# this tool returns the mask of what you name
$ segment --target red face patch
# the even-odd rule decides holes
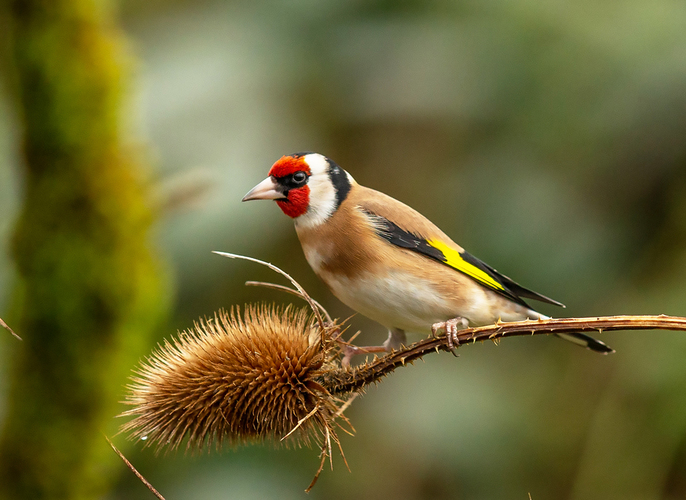
[[[302,171],[311,176],[311,171],[309,167],[302,156],[298,157],[290,156],[284,156],[274,163],[270,170],[268,175],[277,178],[283,177],[287,175],[294,174],[295,172]]]
[[[309,205],[310,188],[306,185],[298,188],[289,189],[286,200],[276,200],[276,202],[285,214],[292,218],[299,217],[307,212]],[[277,181],[281,178],[288,176],[300,171],[304,172],[309,176],[312,172],[302,156],[284,156],[275,162],[269,172],[269,176],[274,177]]]
[[[288,193],[287,200],[276,200],[276,202],[285,214],[292,218],[299,217],[307,212],[309,204],[309,195],[310,191],[309,187],[306,185],[296,189],[291,189]]]

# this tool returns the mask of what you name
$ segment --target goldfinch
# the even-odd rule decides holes
[[[359,348],[346,352],[346,361],[354,353],[391,351],[406,343],[405,331],[429,334],[444,328],[452,348],[458,327],[490,325],[499,320],[507,322],[548,317],[531,308],[523,299],[531,299],[563,307],[561,303],[524,287],[468,253],[417,211],[387,195],[358,184],[351,175],[331,160],[317,153],[306,152],[283,156],[272,166],[268,177],[247,193],[243,200],[274,200],[285,214],[292,218],[307,261],[336,297],[351,308],[388,328],[389,335],[383,346]],[[614,352],[607,345],[582,333],[557,335],[599,353]]]

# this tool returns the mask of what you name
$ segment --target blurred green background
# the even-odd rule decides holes
[[[96,213],[132,213],[114,238],[146,271],[113,295],[128,313],[110,313],[112,338],[100,346],[100,333],[76,324],[66,347],[86,350],[48,373],[51,379],[64,380],[71,397],[87,406],[90,399],[76,394],[89,381],[89,348],[99,349],[96,361],[116,350],[118,367],[98,376],[111,395],[94,413],[72,443],[50,440],[70,426],[36,401],[27,406],[40,353],[62,348],[59,331],[41,328],[53,306],[31,292],[24,249],[53,248],[51,259],[61,266],[62,249],[42,228],[32,247],[22,235],[50,196],[35,196],[35,146],[49,140],[65,119],[45,114],[26,83],[41,58],[68,82],[82,80],[66,47],[64,63],[50,63],[64,38],[50,33],[43,45],[30,41],[51,31],[52,13],[42,1],[6,1],[2,7],[2,51],[0,92],[0,314],[26,341],[0,334],[0,423],[4,428],[1,477],[31,477],[25,467],[14,474],[11,436],[33,435],[87,459],[85,477],[100,477],[92,489],[36,488],[31,498],[147,499],[153,497],[110,451],[100,432],[115,434],[128,371],[159,342],[219,308],[259,300],[291,301],[289,296],[242,286],[247,279],[278,280],[268,269],[211,255],[211,249],[240,253],[271,261],[290,273],[336,317],[352,314],[319,283],[305,261],[290,220],[272,203],[239,203],[281,155],[306,149],[328,155],[362,183],[391,195],[421,211],[469,251],[521,283],[567,304],[567,310],[540,307],[551,315],[686,314],[686,3],[671,0],[558,2],[550,0],[440,1],[133,1],[59,0],[65,12],[92,18],[88,28],[114,38],[119,49],[83,59],[120,65],[121,72],[105,68],[103,76],[116,86],[105,112],[117,124],[107,134],[129,172],[101,188],[109,201]],[[543,336],[464,347],[459,358],[441,353],[397,372],[355,402],[347,413],[358,433],[341,440],[352,472],[334,455],[335,471],[325,470],[309,498],[479,499],[484,498],[541,499],[674,499],[686,497],[686,337],[675,332],[621,332],[600,335],[618,353],[604,357]],[[114,441],[168,500],[301,498],[318,464],[317,450],[276,450],[261,445],[194,456],[177,453],[159,455],[119,436]],[[99,178],[99,136],[77,119],[76,137],[96,147],[81,172]],[[382,327],[358,315],[351,320],[360,344],[379,343],[387,335]],[[71,289],[71,276],[62,276],[56,296],[82,296]],[[82,102],[80,92],[64,92],[44,102],[58,108],[60,98]],[[121,268],[104,268],[131,279],[126,259]],[[68,225],[72,211],[50,214]],[[0,481],[0,496],[18,490]],[[29,450],[45,458],[40,439]],[[127,194],[112,188],[129,183],[135,187]],[[33,419],[42,421],[40,434],[30,427]]]

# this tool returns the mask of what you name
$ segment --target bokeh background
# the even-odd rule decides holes
[[[289,272],[336,317],[351,315],[317,280],[304,259],[290,220],[272,203],[239,203],[282,154],[310,149],[330,156],[362,184],[384,191],[418,209],[471,252],[519,282],[565,303],[568,309],[540,308],[551,315],[686,314],[686,4],[678,1],[428,0],[315,1],[123,0],[114,4],[103,0],[7,1],[2,4],[0,109],[0,315],[25,339],[22,344],[0,331],[0,498],[151,499],[151,495],[110,451],[100,432],[115,434],[128,371],[160,341],[220,308],[253,301],[291,302],[289,295],[243,287],[246,279],[279,280],[260,266],[215,257],[211,249],[240,253],[271,261]],[[542,336],[464,347],[458,359],[443,353],[398,371],[353,404],[348,413],[358,433],[341,439],[351,471],[334,455],[334,472],[326,469],[309,498],[479,499],[483,498],[674,499],[686,497],[686,336],[672,332],[619,332],[600,335],[618,353],[603,357]],[[114,441],[167,499],[300,499],[318,465],[317,450],[253,446],[198,455],[159,454],[117,436]],[[357,315],[351,322],[361,344],[379,343],[387,335],[380,326]],[[59,202],[60,193],[89,185],[88,203]],[[97,214],[84,223],[81,209]],[[95,126],[103,115],[111,126]],[[60,389],[44,389],[46,379]]]

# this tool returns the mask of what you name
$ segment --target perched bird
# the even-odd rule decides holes
[[[325,156],[307,152],[283,156],[272,166],[268,177],[247,193],[243,200],[275,200],[284,213],[292,218],[307,261],[336,297],[353,309],[388,328],[389,336],[382,346],[354,348],[346,352],[346,362],[356,352],[378,352],[395,350],[407,342],[405,332],[427,333],[445,329],[450,347],[457,342],[456,334],[459,328],[488,325],[500,320],[507,322],[548,317],[531,308],[523,299],[530,299],[565,307],[560,303],[520,285],[468,253],[420,213],[389,196],[358,184],[351,175]],[[582,333],[558,334],[558,336],[600,353],[614,352],[607,345]]]

